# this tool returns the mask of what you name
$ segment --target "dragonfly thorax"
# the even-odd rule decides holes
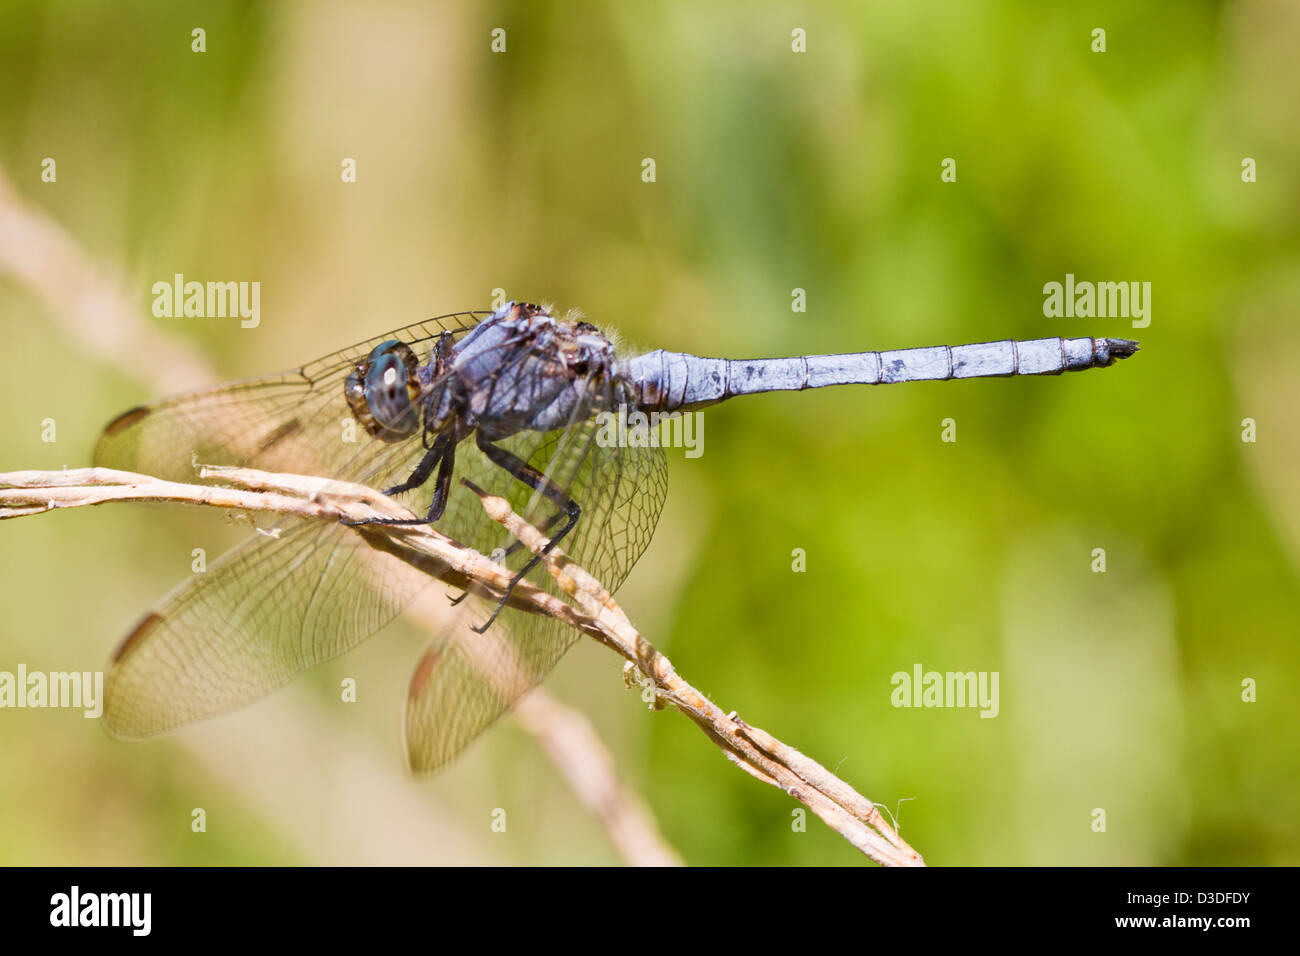
[[[464,423],[478,429],[491,441],[526,430],[543,432],[561,428],[612,407],[610,397],[615,350],[609,339],[594,326],[582,321],[558,319],[536,305],[509,303],[470,332],[452,350],[450,364],[463,400]]]

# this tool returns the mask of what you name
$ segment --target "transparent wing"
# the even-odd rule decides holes
[[[540,683],[580,634],[552,619],[507,608],[487,632],[478,635],[467,626],[483,622],[491,609],[471,596],[462,615],[429,645],[414,671],[408,693],[405,722],[406,751],[412,771],[423,774],[441,769],[523,696]],[[543,436],[519,435],[502,443],[566,490],[583,508],[579,522],[559,546],[612,591],[621,584],[650,541],[666,496],[666,461],[661,447],[603,447],[597,440],[600,429],[595,419],[589,419]],[[457,473],[492,493],[507,497],[515,511],[541,528],[556,511],[555,506],[485,459],[476,447],[464,462],[458,456]],[[486,554],[514,542],[500,527],[485,519],[477,496],[458,484],[438,529]],[[553,593],[559,592],[544,567],[530,573],[530,582]],[[522,549],[504,560],[516,571],[532,556]]]
[[[218,385],[166,398],[122,413],[106,427],[93,452],[94,465],[150,474],[165,479],[189,482],[198,481],[194,463],[241,466],[363,481],[385,446],[363,432],[351,418],[344,396],[344,379],[377,344],[395,337],[412,346],[421,358],[444,331],[459,336],[482,320],[488,313],[465,312],[430,319],[336,352],[289,372]],[[417,440],[406,451],[414,461],[420,450]]]
[[[345,652],[391,621],[432,579],[394,557],[367,547],[350,527],[298,521],[275,538],[259,535],[248,540],[166,597],[139,622],[115,653],[107,679],[103,720],[110,731],[121,737],[146,736],[245,705],[283,686],[306,669]]]

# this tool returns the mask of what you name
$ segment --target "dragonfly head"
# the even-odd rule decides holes
[[[373,437],[393,444],[408,438],[420,428],[420,407],[421,387],[417,373],[419,363],[410,346],[397,340],[388,340],[373,349],[365,361],[358,364],[345,381],[345,395],[353,415]]]

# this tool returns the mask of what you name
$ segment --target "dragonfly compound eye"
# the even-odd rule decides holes
[[[397,442],[412,436],[420,427],[419,402],[421,391],[417,375],[418,361],[409,346],[397,340],[389,340],[374,348],[367,358],[345,380],[345,395],[354,416],[372,436],[387,442]]]

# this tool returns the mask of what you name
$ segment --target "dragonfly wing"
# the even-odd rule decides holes
[[[543,680],[576,639],[576,633],[548,619],[535,629],[523,625],[524,613],[507,609],[482,635],[473,631],[469,625],[483,622],[491,612],[490,604],[473,597],[455,608],[455,621],[430,643],[415,668],[409,686],[404,725],[404,737],[409,767],[417,774],[433,773],[451,763],[459,753]]]
[[[375,345],[392,337],[408,343],[422,356],[444,331],[460,336],[484,318],[486,313],[456,313],[412,325],[326,356],[293,371],[214,386],[174,396],[124,412],[104,429],[93,454],[94,465],[149,474],[172,481],[197,482],[196,464],[241,466],[317,475],[345,480],[366,481],[373,456],[382,451],[383,443],[372,439],[353,420],[344,396],[344,379]],[[410,443],[415,454],[419,441]]]
[[[405,715],[405,738],[409,765],[415,773],[432,773],[449,763],[472,741],[542,681],[580,634],[553,619],[508,608],[483,635],[468,628],[485,620],[491,609],[472,597],[456,609],[460,613],[429,646],[415,668],[409,688]],[[502,443],[570,493],[583,510],[578,523],[560,547],[612,591],[619,586],[649,542],[666,496],[666,461],[661,447],[603,447],[597,440],[600,430],[594,419],[542,436],[519,436]],[[555,506],[528,489],[465,442],[457,459],[457,473],[492,493],[507,497],[515,511],[539,528],[555,513]],[[487,554],[514,542],[503,529],[487,520],[477,497],[461,485],[453,491],[439,529]],[[530,574],[531,583],[557,595],[559,590],[544,567]],[[518,571],[531,555],[523,548],[501,560]]]
[[[298,520],[275,536],[257,535],[218,559],[205,573],[196,574],[147,613],[114,654],[106,684],[104,721],[112,733],[125,737],[145,736],[237,708],[271,693],[308,668],[346,652],[386,624],[433,580],[396,557],[368,548],[356,532],[344,525]]]

